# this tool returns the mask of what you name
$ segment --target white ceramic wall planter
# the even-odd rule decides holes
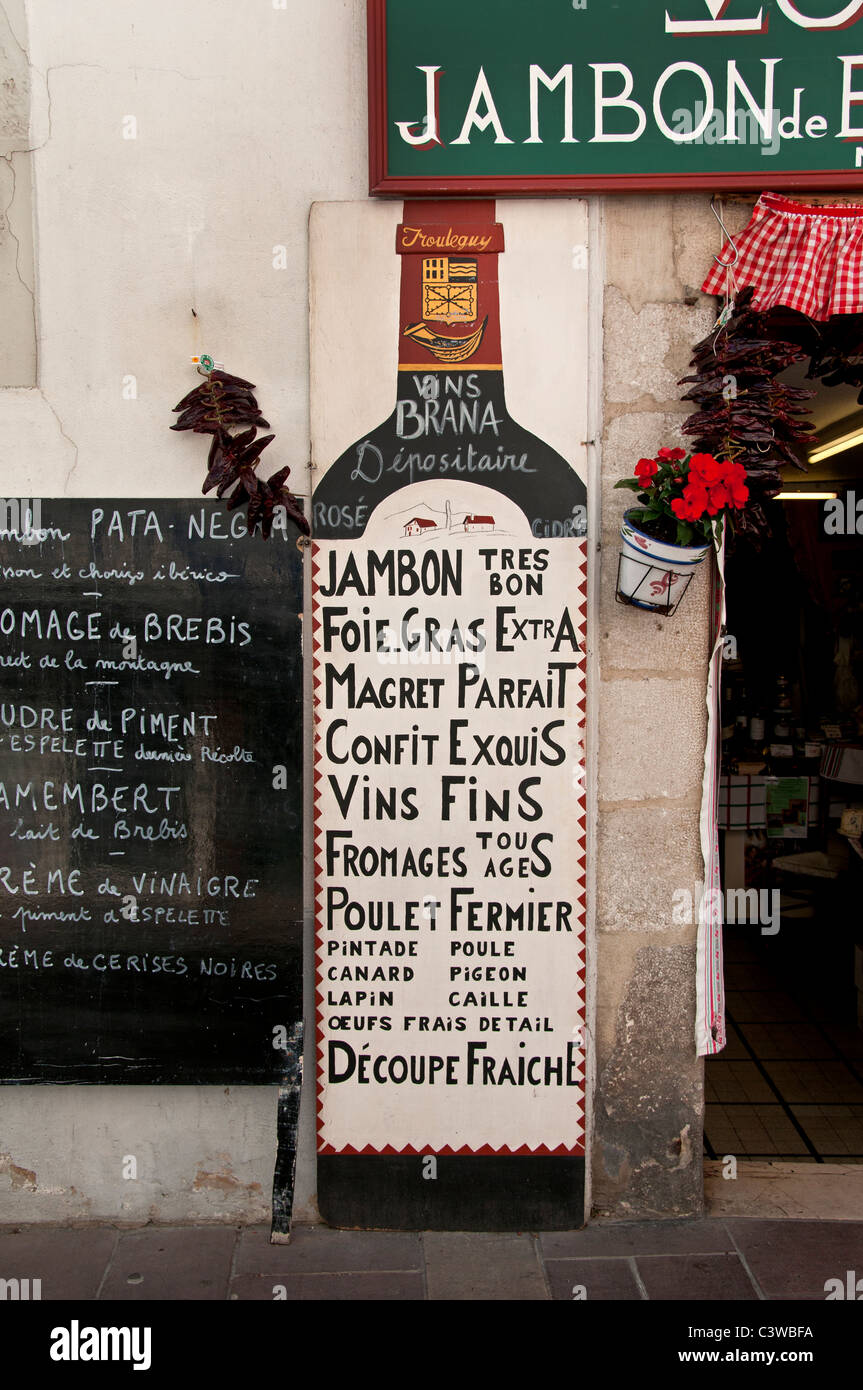
[[[621,544],[617,584],[618,601],[648,610],[669,614],[673,612],[687,588],[694,571],[712,548],[709,542],[696,546],[685,547],[658,540],[638,528],[639,508],[626,511],[620,528]]]

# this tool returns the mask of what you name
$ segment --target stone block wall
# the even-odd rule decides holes
[[[613,489],[616,480],[631,475],[638,458],[684,442],[678,429],[691,407],[680,399],[693,345],[708,332],[716,317],[716,302],[697,292],[722,239],[707,195],[641,195],[605,199],[603,211],[605,258],[601,497],[602,543],[596,644],[599,662],[597,837],[595,890],[596,962],[596,1081],[592,1167],[594,1213],[618,1216],[673,1217],[696,1214],[702,1209],[703,1062],[696,1055],[694,1038],[696,927],[672,924],[673,891],[694,888],[702,876],[699,823],[706,723],[705,697],[708,644],[709,562],[697,573],[678,611],[669,618],[615,603],[619,522],[634,495]],[[734,207],[726,220],[735,229],[747,221],[747,207]]]

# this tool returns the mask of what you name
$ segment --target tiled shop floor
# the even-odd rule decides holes
[[[0,1229],[0,1271],[38,1278],[43,1301],[228,1301],[232,1300],[341,1301],[441,1301],[654,1300],[703,1302],[721,1300],[824,1299],[826,1282],[859,1267],[863,1222],[714,1218],[682,1221],[595,1223],[580,1231],[540,1234],[410,1233],[332,1230],[321,1226],[296,1226],[290,1245],[271,1245],[268,1227],[153,1227],[123,1231],[107,1227],[66,1228],[39,1226]]]
[[[821,1163],[863,1163],[863,1031],[835,1022],[821,996],[807,1000],[802,990],[784,985],[748,944],[732,938],[726,968],[728,1042],[722,1053],[707,1060],[705,1072],[705,1151],[710,1158],[726,1156]]]

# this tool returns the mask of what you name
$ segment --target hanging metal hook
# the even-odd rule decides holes
[[[716,322],[715,329],[716,329],[711,346],[715,357],[716,354],[716,344],[732,313],[732,302],[728,299]]]
[[[720,256],[714,254],[713,259],[720,267],[727,270],[734,266],[739,258],[739,251],[723,221],[721,214],[717,209],[715,194],[711,199],[710,208],[720,227],[726,242],[730,243],[733,254],[733,258],[727,262],[722,260]]]
[[[223,363],[217,362],[208,354],[202,354],[191,358],[192,363],[196,365],[197,372],[204,377],[208,378],[214,369],[220,370],[224,367]]]

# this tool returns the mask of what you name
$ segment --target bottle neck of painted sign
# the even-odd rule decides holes
[[[498,254],[504,250],[503,226],[495,220],[495,203],[488,201],[459,205],[423,202],[407,203],[396,234],[396,250],[402,259],[399,337],[399,372],[484,372],[502,375],[502,360],[498,279]]]
[[[396,250],[401,258],[401,274],[396,432],[407,448],[419,449],[448,434],[467,440],[479,459],[489,447],[493,453],[509,419],[504,396],[497,258],[504,249],[503,225],[495,221],[495,203],[484,201],[464,204],[426,202],[406,203],[396,234]]]

